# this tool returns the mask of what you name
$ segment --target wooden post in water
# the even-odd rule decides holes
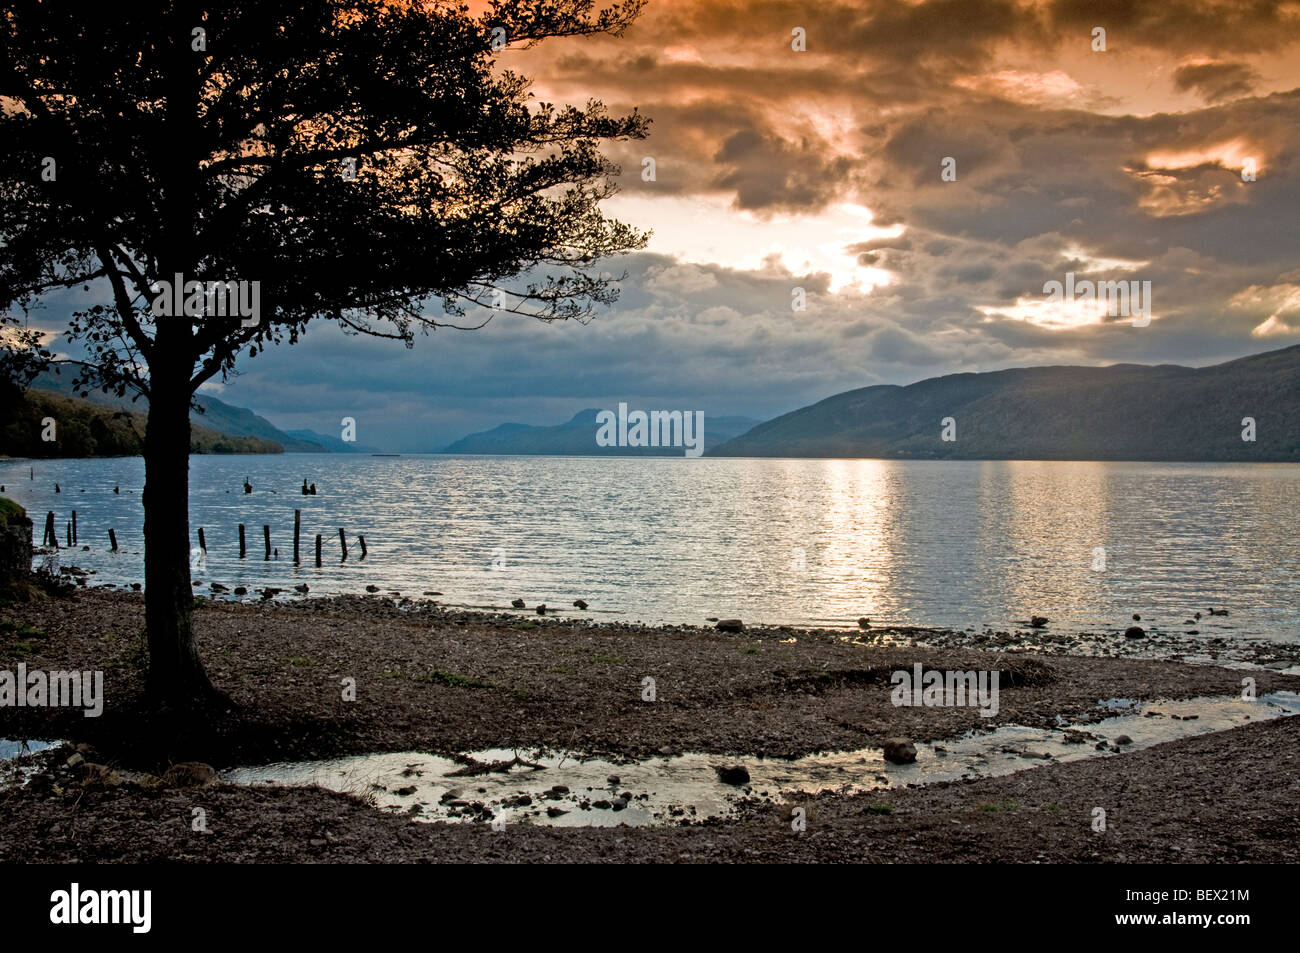
[[[65,522],[65,533],[67,546],[71,547],[73,543],[72,532],[72,526],[71,522]]]
[[[340,546],[341,544],[342,556],[341,561],[346,561],[348,554],[348,550],[344,530],[343,528],[339,528]]]
[[[206,555],[206,544],[204,530],[201,526],[198,529],[198,538],[201,551]]]
[[[48,545],[52,546],[56,549],[59,547],[55,530],[55,515],[53,511],[47,511],[43,541],[43,545]]]
[[[361,560],[365,560],[367,553],[367,549],[363,534],[359,535],[358,540],[361,550]]]
[[[269,560],[271,557],[271,546],[269,525],[264,524],[264,535],[265,551],[264,560]]]
[[[78,543],[77,528],[77,514],[74,508],[71,514],[72,518],[71,523],[72,543]]]
[[[239,558],[245,558],[246,552],[246,547],[245,524],[238,524],[239,548]]]
[[[315,541],[315,559],[316,567],[320,568],[322,564],[322,538],[321,534],[316,534]]]
[[[109,538],[112,552],[118,552],[118,546],[114,530],[111,527],[108,531]]]
[[[299,546],[301,513],[300,509],[295,509],[294,522],[293,547],[293,560],[295,565],[299,565],[300,561],[300,550]]]

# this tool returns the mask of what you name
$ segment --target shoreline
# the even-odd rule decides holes
[[[108,774],[65,764],[70,747],[33,756],[46,781],[0,790],[0,842],[14,842],[35,823],[53,831],[37,860],[151,860],[164,849],[211,860],[381,859],[409,860],[608,859],[611,842],[646,860],[810,860],[890,859],[903,861],[972,859],[964,840],[908,858],[890,844],[955,822],[989,841],[980,860],[1171,860],[1189,837],[1210,859],[1239,844],[1295,859],[1294,841],[1276,841],[1278,824],[1296,826],[1293,809],[1253,833],[1217,840],[1206,832],[1243,812],[1280,811],[1287,794],[1276,772],[1300,756],[1300,721],[1289,717],[1167,742],[1113,756],[1037,764],[1015,773],[865,793],[810,795],[808,837],[793,840],[781,803],[755,802],[733,816],[667,827],[552,828],[518,823],[498,842],[486,823],[414,823],[355,796],[313,788],[265,788],[209,783],[197,789],[158,782],[172,762],[204,762],[216,768],[408,751],[453,757],[488,749],[546,749],[623,764],[687,754],[772,759],[873,748],[898,735],[923,745],[1012,724],[1055,731],[1086,726],[1111,713],[1106,699],[1166,700],[1239,695],[1244,673],[1256,680],[1258,694],[1300,690],[1300,677],[1262,670],[1137,659],[876,644],[835,631],[754,628],[736,634],[683,626],[653,627],[468,613],[422,603],[413,611],[381,597],[342,597],[256,605],[203,602],[195,611],[195,628],[210,677],[240,707],[195,725],[141,707],[143,600],[138,595],[78,589],[65,596],[0,608],[0,668],[104,670],[106,711],[97,719],[72,709],[0,709],[0,737],[66,739]],[[1001,682],[999,711],[986,719],[973,707],[894,707],[889,675],[919,663],[927,669],[998,671]],[[1186,817],[1186,828],[1119,848],[1101,847],[1089,833],[1083,804],[1099,786],[1121,792],[1134,817]],[[196,840],[183,824],[161,825],[162,815],[191,803],[217,806],[227,837]],[[1242,790],[1231,798],[1214,794],[1217,823],[1192,809],[1227,779]],[[343,701],[339,685],[356,678],[356,701]],[[646,675],[656,679],[656,701],[641,699]],[[64,829],[75,804],[76,836]]]
[[[1187,620],[1183,625],[1166,628],[1144,621],[1142,638],[1124,637],[1130,623],[1096,625],[1082,631],[1057,624],[1035,627],[1027,620],[1015,620],[1013,627],[975,626],[956,627],[924,623],[878,621],[866,628],[846,620],[841,624],[821,625],[796,622],[745,622],[745,631],[843,637],[880,644],[930,647],[938,649],[1015,650],[1047,655],[1076,655],[1160,660],[1261,669],[1300,676],[1300,642],[1285,642],[1261,636],[1209,635],[1196,627],[1213,624],[1208,616],[1201,621]],[[316,611],[333,605],[342,611],[371,612],[387,603],[416,618],[432,612],[437,619],[449,618],[513,626],[534,621],[542,625],[611,626],[626,630],[683,630],[714,633],[717,617],[700,622],[665,619],[649,622],[623,617],[621,610],[585,609],[575,612],[569,605],[549,606],[545,616],[536,616],[535,605],[520,609],[509,606],[444,601],[441,592],[425,591],[419,596],[405,595],[399,590],[374,587],[374,593],[333,592],[311,595],[297,594],[282,587],[242,587],[244,594],[233,593],[231,584],[210,584],[195,591],[194,598],[204,604],[241,606],[253,608],[291,606]],[[96,572],[68,564],[57,571],[83,591],[138,596],[138,584],[87,583]],[[36,548],[37,556],[54,551]]]
[[[69,709],[0,708],[6,736],[87,741],[144,769],[172,760],[203,760],[219,767],[384,751],[421,750],[443,755],[503,746],[543,746],[623,759],[686,751],[790,758],[821,751],[856,750],[900,733],[925,741],[1010,723],[1041,727],[1100,714],[1105,698],[1155,699],[1239,694],[1245,674],[1256,680],[1258,694],[1300,688],[1300,677],[1268,671],[1125,657],[1083,656],[949,646],[881,644],[892,633],[752,628],[736,634],[689,626],[648,626],[463,612],[425,603],[402,607],[383,597],[338,597],[256,605],[204,602],[195,611],[195,629],[211,680],[240,707],[201,725],[179,725],[142,708],[143,599],[139,595],[77,589],[66,596],[0,609],[0,667],[104,670],[105,714],[95,719]],[[889,675],[919,662],[928,669],[1000,671],[1002,702],[997,716],[984,719],[975,708],[895,708],[890,701]],[[644,677],[656,679],[656,702],[648,704],[641,698]],[[356,679],[356,701],[342,700],[342,680]],[[41,637],[14,635],[24,627]]]

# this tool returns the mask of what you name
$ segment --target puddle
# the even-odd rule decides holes
[[[826,790],[852,793],[1007,774],[1046,764],[1117,755],[1167,741],[1224,730],[1247,722],[1300,714],[1300,693],[1280,692],[1251,701],[1206,697],[1139,705],[1129,698],[1102,701],[1101,708],[1123,713],[1049,730],[1012,725],[947,741],[917,744],[917,761],[909,766],[886,763],[879,748],[812,755],[790,761],[694,754],[619,764],[554,752],[494,749],[470,753],[466,762],[412,752],[366,755],[321,761],[236,768],[220,773],[221,780],[236,784],[318,785],[330,790],[373,797],[376,806],[423,821],[532,823],[559,826],[663,825],[727,817],[755,799],[777,802]],[[751,779],[743,788],[722,783],[714,766],[744,765]]]
[[[40,752],[57,746],[60,742],[51,742],[35,740],[22,740],[0,739],[0,761],[12,759],[22,755]]]
[[[54,742],[35,740],[0,738],[0,790],[19,787],[25,784],[32,775],[43,769],[42,760],[27,757],[56,747],[64,743],[59,741]]]

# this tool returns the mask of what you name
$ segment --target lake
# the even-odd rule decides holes
[[[1231,616],[1201,619],[1202,636],[1300,641],[1300,466],[1288,465],[481,456],[288,455],[191,457],[191,531],[203,526],[209,551],[193,578],[248,587],[310,585],[312,595],[362,592],[369,583],[410,596],[437,590],[440,602],[506,609],[514,597],[567,609],[580,597],[595,618],[702,623],[710,616],[766,623],[854,628],[862,615],[874,623],[1008,629],[1031,614],[1047,615],[1058,632],[1124,627],[1136,611],[1147,625],[1176,629],[1196,611],[1228,606]],[[90,583],[142,581],[141,458],[0,461],[6,494],[30,510],[39,544],[45,511],[55,510],[60,534],[74,507],[84,551],[60,553],[61,561],[97,571]],[[302,567],[292,565],[293,509],[302,509]],[[269,523],[278,558],[263,560],[262,525]],[[238,559],[237,524],[248,527],[248,558]],[[338,528],[346,529],[351,555],[340,563]],[[314,537],[324,535],[323,567],[314,566]],[[115,528],[121,552],[109,553],[108,528]],[[317,496],[300,495],[303,478],[318,486]],[[369,556],[361,561],[356,534],[365,535]]]

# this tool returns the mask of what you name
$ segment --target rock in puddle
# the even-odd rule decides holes
[[[885,760],[897,764],[906,764],[915,762],[917,754],[916,747],[910,740],[905,738],[896,737],[886,739],[882,746]]]

